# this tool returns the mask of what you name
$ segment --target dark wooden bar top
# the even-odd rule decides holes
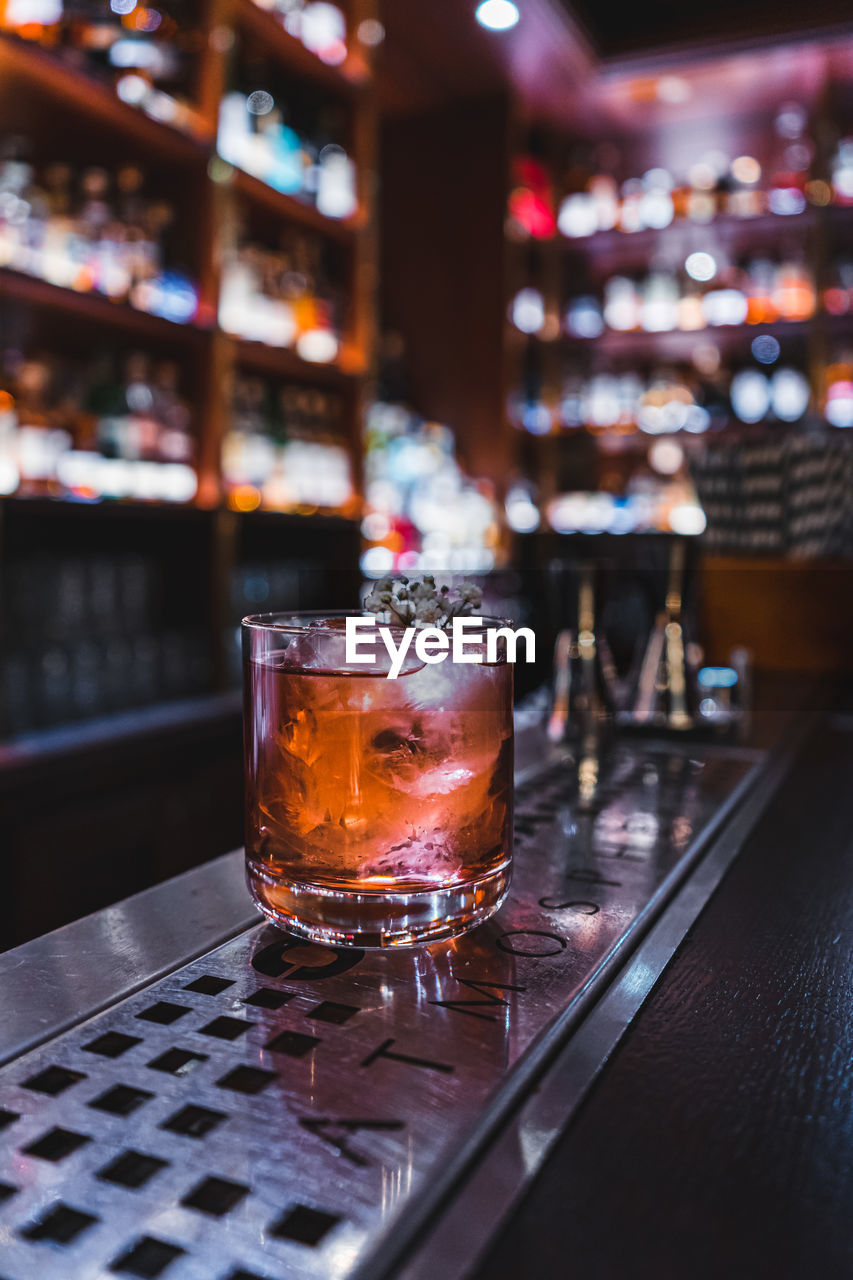
[[[684,942],[516,1212],[493,1242],[475,1280],[582,1275],[588,1280],[653,1277],[657,1280],[840,1280],[853,1274],[853,728],[850,695],[822,718],[731,869]]]

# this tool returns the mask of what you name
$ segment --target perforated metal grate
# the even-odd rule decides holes
[[[349,1277],[500,1095],[520,1063],[534,1058],[620,940],[643,919],[692,858],[699,835],[751,768],[741,760],[642,748],[613,754],[591,805],[579,806],[571,764],[551,765],[517,792],[517,868],[511,899],[494,920],[457,942],[415,952],[361,953],[311,946],[262,924],[5,1067],[0,1073],[0,1230],[3,1280],[93,1280],[113,1276],[189,1280],[265,1280]]]

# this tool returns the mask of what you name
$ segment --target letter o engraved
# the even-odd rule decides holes
[[[496,944],[498,948],[506,953],[518,956],[533,958],[545,958],[559,954],[567,945],[566,941],[553,933],[537,930],[517,930],[507,932],[496,939]],[[512,938],[539,938],[557,944],[555,949],[541,950],[531,950],[509,945],[507,940]]]
[[[596,914],[600,911],[600,906],[590,901],[582,900],[561,901],[553,897],[544,897],[539,899],[539,905],[550,910],[563,910],[574,909],[580,914],[589,916]]]
[[[264,946],[252,956],[251,963],[256,972],[269,977],[286,979],[290,981],[313,981],[338,976],[351,969],[364,958],[364,951],[357,948],[348,949],[329,947],[310,943],[295,937],[287,938],[282,934],[278,939]]]

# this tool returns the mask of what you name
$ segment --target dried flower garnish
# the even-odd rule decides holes
[[[482,605],[482,589],[473,583],[465,582],[452,589],[445,585],[437,589],[433,575],[424,575],[422,579],[411,581],[405,577],[397,579],[385,578],[377,582],[364,601],[364,608],[391,623],[398,622],[404,626],[424,627],[429,626],[446,627],[456,616],[469,616]]]

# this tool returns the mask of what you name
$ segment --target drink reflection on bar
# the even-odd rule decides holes
[[[837,1167],[837,1194],[853,1190],[853,1165],[832,1147],[841,1124],[822,1055],[842,1054],[851,1018],[830,939],[849,939],[846,849],[853,593],[853,20],[835,0],[768,4],[598,6],[584,0],[107,0],[0,0],[0,837],[5,853],[0,932],[0,1274],[14,1280],[117,1274],[191,1280],[260,1280],[271,1276],[505,1278],[559,1274],[555,1204],[566,1203],[567,1243],[591,1277],[838,1276],[849,1267],[850,1243],[817,1169]],[[535,635],[535,657],[458,667],[409,661],[397,682],[366,678],[342,656],[344,616],[430,597],[417,623],[450,625],[436,602],[482,600],[481,615]],[[200,1210],[178,1149],[237,1098],[246,1124],[289,1135],[269,1158],[278,1216],[255,1217],[257,1140],[234,1130],[232,1170],[212,1159]],[[91,1058],[129,1070],[108,1087],[148,1093],[200,1065],[186,1129],[164,1115],[121,1138],[76,1119],[63,1093],[89,1080],[82,1110],[129,1118],[140,1098],[101,1108]],[[45,1135],[79,1131],[92,1153],[111,1141],[125,1184],[79,1158],[79,1195]],[[136,1160],[173,1163],[173,1192],[113,1215],[113,1189],[155,1174]],[[688,1133],[717,1084],[700,1064],[719,1061],[732,1084],[695,1151]],[[809,1001],[837,1027],[807,1063],[801,1011]],[[575,1178],[588,1167],[590,1188],[612,1187],[613,1232],[601,1229],[600,1203]],[[741,1082],[754,1116],[779,1115],[777,1129],[733,1115]],[[773,1043],[813,1089],[798,1102]],[[623,1164],[602,1110],[599,1097],[627,1131]],[[805,888],[796,871],[806,845],[823,871]],[[197,1257],[192,1212],[207,1213],[213,1234]],[[809,1146],[811,1120],[826,1126],[828,1156]],[[654,1187],[684,1234],[661,1229]],[[302,1199],[286,1180],[305,1155]],[[757,1022],[731,1007],[747,988]],[[721,1227],[702,1255],[719,1197]],[[769,1102],[756,1076],[780,1081]],[[637,1081],[637,1115],[622,1105]]]

